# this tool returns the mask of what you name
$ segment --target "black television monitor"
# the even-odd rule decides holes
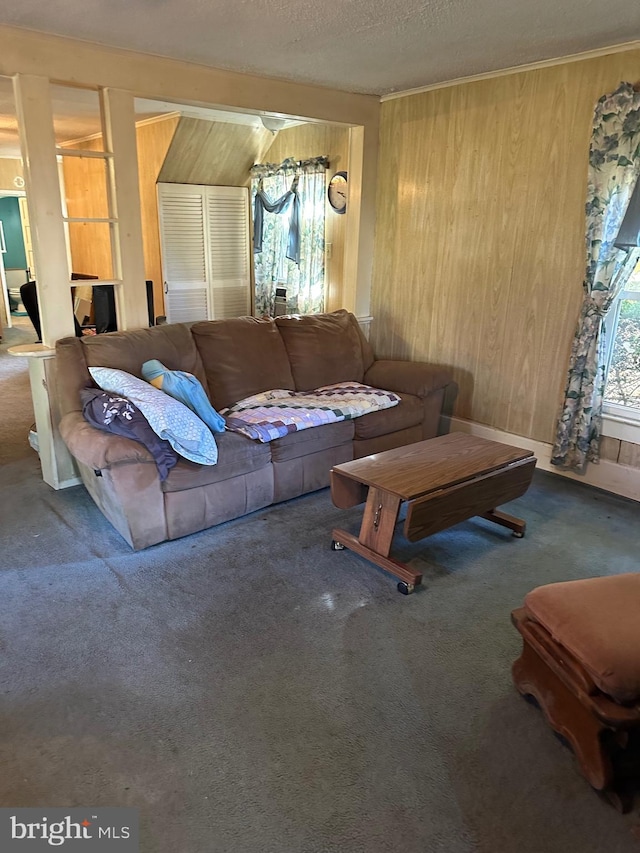
[[[117,321],[114,290],[114,285],[94,285],[93,292],[94,323],[98,334],[106,332],[117,331]],[[146,287],[149,327],[155,325],[154,312],[153,281],[146,280]]]

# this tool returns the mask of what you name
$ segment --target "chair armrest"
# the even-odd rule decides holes
[[[393,360],[377,360],[366,372],[364,376],[364,383],[381,389],[414,395],[423,398],[434,392],[442,389],[453,383],[453,378],[449,369],[441,366],[418,362]]]
[[[149,451],[140,443],[125,437],[101,431],[91,426],[84,418],[80,412],[75,411],[65,415],[60,422],[59,427],[60,434],[72,455],[80,462],[96,470],[107,468],[120,463],[155,462]]]

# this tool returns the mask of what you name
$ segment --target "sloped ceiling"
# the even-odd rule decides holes
[[[310,0],[94,0],[70,0],[48,3],[37,0],[2,0],[0,22],[217,67],[318,84],[354,92],[383,94],[640,39],[640,2],[636,0],[454,0],[335,0],[329,5]]]
[[[202,184],[225,186],[242,186],[249,180],[249,169],[255,162],[259,162],[274,140],[272,132],[263,128],[225,122],[210,121],[182,116],[179,122],[158,178],[158,182]]]

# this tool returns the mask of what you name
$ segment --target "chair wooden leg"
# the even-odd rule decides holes
[[[592,714],[545,663],[524,638],[522,656],[513,664],[512,672],[515,685],[521,694],[533,696],[539,704],[550,726],[570,743],[584,775],[593,787],[600,791],[612,788],[613,772],[611,758],[603,742],[603,733],[609,731],[605,725]]]

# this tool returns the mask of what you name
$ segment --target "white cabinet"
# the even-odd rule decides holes
[[[166,314],[169,322],[186,322],[249,315],[251,310],[250,244],[249,193],[246,187],[224,187],[158,183],[158,199]]]

